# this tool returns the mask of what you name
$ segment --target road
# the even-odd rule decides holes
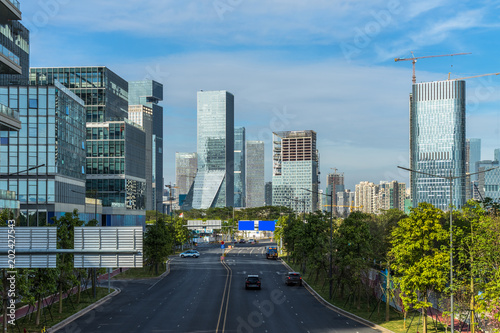
[[[372,333],[377,331],[336,313],[322,305],[303,287],[287,286],[283,283],[288,270],[278,261],[265,259],[264,252],[265,243],[253,244],[238,244],[228,254],[223,265],[220,260],[221,249],[213,245],[200,246],[200,259],[175,257],[171,262],[171,273],[162,279],[151,279],[131,281],[115,281],[112,285],[122,289],[121,293],[58,331],[63,332],[226,332],[250,333],[255,332],[308,332],[315,333],[347,331],[355,333]],[[245,277],[249,274],[259,274],[262,282],[262,290],[245,290],[244,285]]]

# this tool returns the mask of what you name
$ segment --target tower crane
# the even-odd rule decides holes
[[[470,53],[457,53],[453,54],[437,55],[423,56],[419,57],[415,57],[412,51],[411,50],[412,57],[410,58],[395,58],[395,62],[402,61],[412,61],[412,68],[413,72],[412,79],[412,83],[416,83],[415,66],[416,61],[417,63],[417,59],[431,58],[438,57],[450,56],[463,55],[472,54]]]
[[[500,72],[496,72],[498,73],[491,73],[478,75],[466,77],[451,79],[452,80],[462,80],[467,79],[480,77],[487,76],[496,75],[500,75]],[[450,80],[450,73],[448,73],[448,80]]]

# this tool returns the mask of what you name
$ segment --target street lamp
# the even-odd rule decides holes
[[[450,310],[451,314],[450,319],[451,333],[455,332],[454,331],[454,305],[453,282],[453,221],[452,217],[453,209],[453,180],[468,177],[472,175],[483,173],[496,169],[497,167],[492,168],[473,173],[466,173],[462,175],[457,176],[453,176],[451,168],[449,171],[449,176],[445,176],[428,173],[397,166],[399,168],[407,171],[421,174],[426,175],[431,177],[444,179],[449,181],[450,193],[450,257],[450,293],[451,291],[450,300]]]
[[[332,278],[333,262],[332,258],[333,246],[332,242],[333,234],[333,191],[329,194],[322,193],[318,192],[312,192],[314,191],[308,189],[302,188],[304,190],[314,193],[325,195],[330,197],[330,208],[331,206],[330,215],[330,235],[329,244],[330,248],[329,255],[329,296],[330,300],[332,298],[333,286]]]

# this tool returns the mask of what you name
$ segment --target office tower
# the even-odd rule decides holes
[[[245,173],[245,160],[246,156],[245,151],[245,127],[237,127],[234,131],[234,140],[235,138],[234,147],[234,207],[245,207],[246,201],[245,196],[246,198]]]
[[[330,212],[332,208],[335,216],[336,216],[338,210],[336,206],[337,199],[336,197],[336,193],[344,191],[344,173],[338,173],[336,168],[334,173],[329,173],[327,176],[327,192],[328,196],[326,206],[326,212]],[[330,207],[330,202],[333,202],[334,208]],[[333,194],[333,198],[328,197],[331,194]]]
[[[272,206],[272,182],[266,182],[265,185],[265,205],[268,206]]]
[[[466,139],[466,173],[476,173],[476,162],[481,161],[481,139],[474,138],[470,139]],[[466,176],[466,200],[473,198],[474,188],[476,182],[478,178],[478,175]]]
[[[185,199],[194,181],[196,175],[197,169],[197,153],[190,153],[176,152],[175,158],[176,162],[176,183],[178,196],[179,206],[182,206]]]
[[[88,221],[94,217],[93,212],[85,212],[85,159],[86,155],[85,136],[85,108],[82,100],[56,81],[52,86],[0,86],[0,103],[19,110],[22,126],[20,132],[1,129],[0,134],[1,141],[0,160],[0,189],[16,192],[20,203],[20,225],[25,226],[38,226],[52,223],[51,218],[60,216],[77,208],[83,221]]]
[[[500,163],[495,153],[495,160],[485,160],[476,162],[477,171],[484,171],[491,168],[496,168],[496,169],[478,174],[477,188],[478,196],[477,200],[483,200],[486,198],[491,198],[496,203],[500,197],[500,169],[499,167]],[[495,150],[496,153],[499,150]]]
[[[49,85],[58,81],[73,92],[84,101],[86,109],[86,124],[87,130],[86,191],[89,196],[102,200],[103,214],[99,221],[101,225],[111,226],[128,225],[145,225],[146,159],[145,151],[146,147],[145,131],[138,125],[128,120],[128,83],[105,66],[95,67],[74,67],[30,68],[30,85]]]
[[[247,194],[246,207],[261,207],[265,205],[265,162],[264,141],[247,141],[246,148],[246,182]]]
[[[198,171],[192,189],[184,201],[183,209],[204,209],[212,207],[233,207],[234,199],[234,96],[226,91],[198,91],[197,96],[197,137]]]
[[[453,205],[457,208],[461,208],[465,202],[466,194],[465,188],[466,178],[461,176],[465,174],[465,81],[461,80],[428,82],[413,84],[410,102],[410,169],[439,176],[454,176],[458,178],[453,181]],[[412,171],[410,178],[413,208],[422,202],[427,202],[442,210],[448,210],[450,206],[450,184],[448,180],[441,178],[433,177]]]
[[[6,86],[13,85],[20,86],[28,84],[29,64],[29,31],[20,22],[22,15],[19,2],[16,0],[0,0],[0,24],[1,28],[0,39],[0,86]]]
[[[146,210],[153,210],[160,209],[156,206],[162,202],[164,184],[163,183],[163,107],[157,104],[163,100],[163,84],[150,80],[145,80],[141,81],[133,81],[128,83],[128,91],[129,119],[141,125],[145,129],[146,135]]]
[[[273,175],[272,179],[273,187],[273,206],[285,206],[290,207],[296,211],[315,212],[318,208],[318,186],[319,182],[318,175],[319,171],[318,156],[318,152],[316,148],[316,132],[311,130],[295,131],[273,132]]]

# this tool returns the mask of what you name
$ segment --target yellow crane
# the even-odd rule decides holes
[[[423,56],[419,57],[415,57],[412,51],[410,51],[413,57],[409,58],[395,58],[395,62],[402,61],[412,61],[412,68],[413,72],[412,79],[412,83],[416,83],[415,66],[416,61],[417,63],[417,59],[432,58],[437,57],[454,56],[459,55],[463,55],[472,54],[470,53],[457,53],[453,54],[437,55]]]
[[[463,80],[467,79],[480,77],[487,76],[496,75],[500,75],[500,72],[496,72],[498,73],[492,73],[477,75],[473,76],[465,77],[460,78],[452,79],[451,80]],[[450,76],[451,73],[448,73],[448,80],[450,80]]]

